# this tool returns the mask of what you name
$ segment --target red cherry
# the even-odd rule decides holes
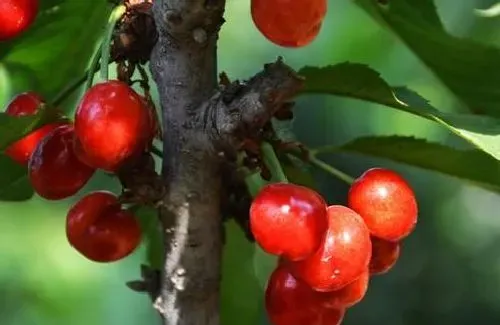
[[[314,253],[319,247],[327,228],[326,203],[318,193],[306,187],[292,184],[280,183],[274,183],[264,187],[253,200],[250,210],[250,227],[256,241],[261,246],[263,250],[271,254],[282,256],[290,260],[301,260]]]
[[[367,171],[362,175],[352,184],[348,194],[348,206],[361,215],[373,235],[373,236],[390,241],[399,241],[409,235],[413,230],[417,222],[418,210],[415,194],[409,184],[398,174],[390,170],[379,168],[374,168]]]
[[[369,267],[371,275],[380,275],[388,272],[396,263],[400,255],[400,244],[397,242],[391,242],[374,237],[372,237],[372,255]]]
[[[6,111],[7,114],[13,116],[22,116],[35,114],[37,112],[41,105],[45,103],[44,99],[38,94],[30,91],[31,92],[26,92],[16,95],[11,101],[8,105]]]
[[[265,296],[265,308],[271,324],[276,325],[336,325],[341,323],[345,312],[344,308],[327,308],[321,305],[318,294],[305,284],[293,277],[286,267],[282,266],[278,266],[271,275],[267,285]]]
[[[121,209],[118,199],[114,194],[103,191],[99,191],[88,194],[75,204],[69,211],[67,216],[66,231],[68,241],[77,251],[90,260],[98,262],[111,262],[124,258],[134,251],[141,241],[141,231],[138,223],[134,216],[129,212]]]
[[[81,162],[74,153],[73,149],[74,129],[72,125],[61,125],[50,133],[40,142],[31,156],[28,166],[29,172],[29,178],[34,189],[41,197],[50,200],[56,200],[66,198],[75,194],[84,186],[93,175],[95,170]]]
[[[0,41],[6,41],[19,35],[31,26],[38,14],[39,4],[38,0],[0,0]]]
[[[369,231],[362,218],[354,211],[344,206],[336,205],[328,207],[328,218],[329,224],[327,232],[319,249],[311,256],[301,261],[288,263],[293,275],[305,282],[316,291],[326,292],[338,290],[359,278],[368,267],[371,255],[371,244]]]
[[[134,156],[140,154],[151,140],[151,116],[140,95],[135,92],[130,86],[120,81],[113,80],[95,85],[82,97],[77,109],[75,119],[75,131],[82,149],[86,157],[85,161],[89,162],[94,167],[113,172],[117,170],[125,161]]]
[[[251,0],[251,12],[254,23],[259,30],[267,39],[276,44],[285,47],[302,47],[307,45],[313,41],[318,34],[327,11],[327,0]]]
[[[329,308],[349,308],[360,302],[366,294],[368,287],[369,282],[370,274],[367,269],[359,278],[339,290],[336,291],[320,293],[323,305]]]
[[[5,154],[18,163],[22,165],[27,165],[30,156],[38,144],[44,137],[58,126],[62,125],[62,123],[53,123],[45,125],[13,143],[5,149]],[[23,116],[36,114],[38,110],[44,102],[41,96],[33,92],[26,92],[18,95],[9,103],[5,112],[7,115],[14,116]]]

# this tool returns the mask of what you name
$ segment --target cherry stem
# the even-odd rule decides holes
[[[89,72],[88,70],[85,74],[74,81],[65,88],[58,94],[55,97],[52,102],[52,106],[56,107],[60,105],[74,92],[86,81],[88,80],[88,76]]]
[[[109,71],[108,67],[110,59],[110,51],[113,34],[116,25],[126,11],[126,5],[120,5],[115,7],[109,16],[108,23],[106,27],[104,39],[101,48],[101,65],[100,76],[103,81],[107,81],[109,78]]]
[[[102,41],[92,58],[89,69],[86,76],[87,80],[85,86],[85,91],[86,91],[92,87],[95,73],[100,69],[101,51],[103,45]]]
[[[349,175],[341,171],[327,163],[318,158],[313,154],[311,154],[308,159],[308,161],[311,165],[315,166],[332,175],[343,181],[349,185],[353,183],[355,179]]]
[[[277,180],[284,183],[288,183],[289,182],[283,170],[281,163],[278,158],[272,145],[267,142],[263,142],[261,146],[261,151],[263,155],[264,161],[266,165],[269,169],[272,175]]]
[[[152,145],[150,149],[151,153],[155,155],[160,158],[163,158],[163,151],[157,147],[153,145]]]

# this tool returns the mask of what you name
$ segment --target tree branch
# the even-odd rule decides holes
[[[221,163],[227,150],[236,150],[240,139],[258,130],[286,100],[295,94],[303,81],[288,67],[280,61],[266,66],[264,70],[246,83],[232,83],[222,89],[217,89],[216,74],[216,43],[219,30],[223,22],[224,0],[156,0],[153,7],[154,16],[159,34],[158,42],[152,53],[150,63],[152,73],[158,87],[163,114],[164,132],[164,154],[162,176],[167,190],[160,209],[160,217],[164,230],[165,260],[161,278],[161,291],[154,305],[160,312],[166,325],[220,325],[219,308],[219,291],[221,272],[222,242],[222,219],[220,213],[221,175]]]

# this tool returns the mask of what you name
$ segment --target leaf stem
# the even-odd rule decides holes
[[[276,154],[272,145],[267,142],[263,142],[261,146],[261,150],[263,155],[264,161],[266,165],[269,169],[273,177],[277,180],[281,182],[287,183],[289,182],[284,172],[280,162]]]
[[[319,159],[314,155],[312,154],[309,158],[309,163],[336,177],[341,180],[348,184],[352,184],[353,183],[355,179],[349,175],[341,171],[327,163]]]
[[[110,59],[110,50],[112,39],[113,33],[116,25],[123,15],[125,13],[126,9],[125,5],[120,5],[115,7],[111,13],[109,17],[108,23],[106,27],[104,39],[101,48],[101,66],[100,75],[102,80],[107,81],[109,78],[109,71],[108,67]]]

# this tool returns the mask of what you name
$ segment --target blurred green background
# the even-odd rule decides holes
[[[352,155],[332,155],[326,160],[355,177],[374,165],[390,167],[404,174],[415,188],[420,204],[420,223],[413,235],[404,242],[401,259],[389,275],[373,278],[366,298],[348,312],[344,324],[351,325],[496,324],[500,323],[500,201],[497,195],[441,175],[380,160]],[[138,278],[139,264],[145,260],[144,246],[122,262],[106,265],[87,261],[68,245],[64,231],[66,210],[77,198],[53,203],[34,198],[24,203],[0,203],[0,325],[105,324],[109,325],[160,324],[147,296],[134,293],[125,287],[124,282]],[[325,65],[348,61],[365,63],[378,70],[390,84],[409,86],[431,101],[440,110],[460,111],[465,110],[421,62],[391,33],[383,29],[350,0],[331,0],[328,16],[317,40],[307,48],[290,50],[274,46],[260,35],[251,21],[248,0],[228,0],[226,18],[219,42],[219,67],[233,78],[247,78],[281,54],[296,69],[306,65]],[[87,65],[94,38],[86,28],[87,12],[74,7],[89,7],[87,0],[42,0],[45,18],[54,19],[44,31],[46,38],[28,33],[37,49],[21,48],[22,43],[0,45],[0,53],[9,50],[30,64],[24,65],[16,61],[16,55],[0,56],[0,106],[4,106],[15,93],[32,89],[51,95],[57,92],[56,85],[64,85]],[[299,98],[292,129],[295,137],[311,146],[343,143],[362,135],[377,134],[396,134],[414,135],[460,146],[465,145],[436,125],[409,115],[358,101],[317,96]],[[225,256],[222,306],[224,325],[267,323],[261,307],[262,291],[274,260],[246,242],[237,228],[229,223]],[[491,6],[495,1],[465,0],[436,0],[440,14],[448,30],[455,35],[472,37],[486,43],[500,45],[500,19],[482,19],[474,16],[473,9]],[[347,186],[319,171],[314,171],[319,188],[331,203],[345,203]],[[96,189],[118,190],[118,184],[110,177],[98,174],[81,193]],[[59,35],[60,27],[71,23],[78,28],[66,39]],[[63,9],[71,1],[72,11]],[[74,59],[79,55],[86,59]],[[105,1],[93,0],[97,4]]]

